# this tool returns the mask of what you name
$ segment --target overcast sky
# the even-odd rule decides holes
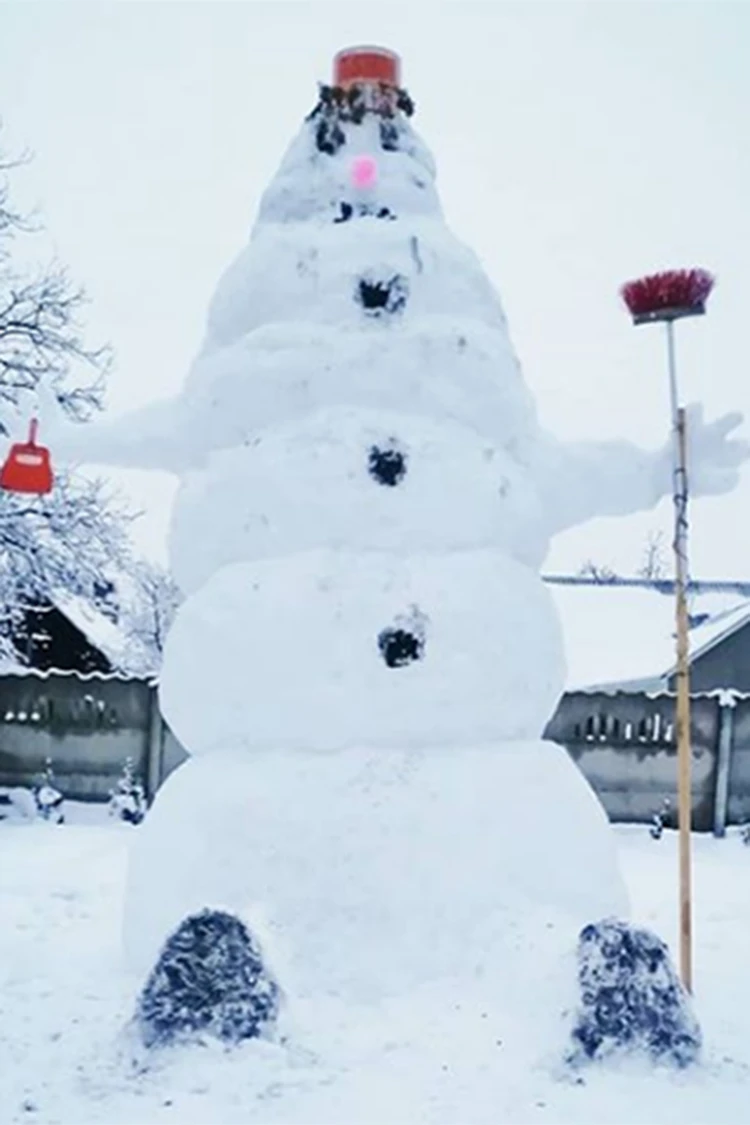
[[[108,398],[116,412],[177,391],[202,334],[207,303],[220,273],[246,239],[261,193],[330,68],[335,50],[355,42],[379,42],[402,53],[405,83],[417,102],[416,126],[435,153],[446,216],[453,229],[480,254],[505,303],[513,338],[545,423],[563,437],[625,437],[651,447],[664,440],[668,423],[664,346],[659,328],[633,329],[619,304],[618,286],[632,276],[668,266],[705,265],[720,278],[707,316],[678,326],[680,376],[685,400],[702,399],[710,415],[739,407],[750,417],[750,218],[750,6],[742,2],[506,3],[273,2],[261,3],[0,3],[0,108],[7,147],[34,149],[35,162],[15,175],[17,196],[42,208],[49,235],[39,251],[56,253],[89,291],[91,335],[111,341],[119,357]],[[692,571],[705,576],[750,577],[750,470],[735,495],[693,505]],[[558,539],[547,565],[571,570],[589,554],[632,571],[649,528],[670,526],[667,503],[654,514],[625,521],[600,521]],[[161,557],[172,481],[133,473],[125,479],[135,500],[149,509],[136,537],[148,552]]]

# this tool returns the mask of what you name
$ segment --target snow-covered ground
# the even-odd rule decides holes
[[[108,821],[102,808],[72,805],[67,825],[0,823],[0,1122],[130,1125],[170,1122],[228,1125],[235,1122],[347,1123],[481,1122],[516,1125],[527,1122],[710,1125],[746,1119],[750,1085],[750,974],[746,971],[750,919],[750,852],[735,833],[722,841],[695,836],[696,1001],[708,1048],[702,1067],[680,1075],[634,1063],[594,1068],[576,1085],[552,1059],[528,1066],[533,1027],[465,1037],[462,1056],[454,1046],[477,998],[454,995],[449,984],[372,1010],[357,1036],[343,1032],[345,1014],[332,1006],[288,1013],[288,1043],[254,1042],[228,1052],[218,1047],[183,1048],[146,1063],[125,1030],[139,982],[124,975],[119,962],[121,908],[128,841],[138,829]],[[657,930],[674,948],[676,840],[669,832],[657,843],[643,826],[616,829],[637,920]],[[426,1031],[451,1041],[452,1065],[444,1068],[420,1045]]]

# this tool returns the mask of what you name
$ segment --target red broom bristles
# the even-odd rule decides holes
[[[621,289],[621,295],[632,316],[643,316],[669,309],[680,310],[700,309],[709,295],[715,283],[714,277],[705,269],[692,269],[688,270],[670,270],[628,282]]]

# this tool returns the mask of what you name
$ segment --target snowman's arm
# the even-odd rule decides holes
[[[539,493],[549,517],[549,531],[553,534],[597,517],[623,516],[653,508],[673,487],[673,446],[670,438],[659,451],[647,451],[627,442],[585,443],[563,444],[549,435],[542,435],[532,458],[533,472]],[[715,495],[730,491],[738,482],[740,466],[750,455],[750,448],[746,442],[727,437],[742,421],[741,414],[729,414],[711,423],[705,423],[700,406],[692,406],[687,413],[688,484],[692,495]]]
[[[557,533],[597,517],[621,516],[653,508],[671,487],[671,471],[669,457],[643,450],[627,442],[562,444],[546,434],[538,445],[533,461],[533,470],[537,489],[548,517],[550,534]]]
[[[40,439],[50,447],[53,462],[61,466],[74,463],[95,464],[181,473],[189,462],[189,444],[185,439],[183,411],[180,399],[159,401],[123,415],[84,423],[64,422],[41,419]]]

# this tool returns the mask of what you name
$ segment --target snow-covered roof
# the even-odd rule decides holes
[[[153,663],[143,645],[133,635],[126,635],[117,624],[96,609],[83,598],[62,591],[51,595],[50,599],[57,609],[85,636],[92,646],[104,655],[113,667],[125,673],[138,674],[150,671]]]
[[[150,686],[155,686],[158,682],[157,676],[151,675],[119,671],[105,672],[97,671],[83,672],[73,669],[60,669],[54,668],[42,670],[10,662],[1,662],[0,667],[0,678],[9,677],[38,679],[43,681],[55,677],[67,677],[86,682],[93,681],[103,682],[116,681],[126,682],[137,681],[146,683]]]
[[[596,687],[653,690],[663,687],[675,664],[675,604],[673,598],[656,590],[621,587],[605,584],[584,586],[551,586],[550,591],[560,614],[564,634],[567,665],[566,690],[592,689]],[[707,620],[689,629],[691,659],[701,655],[750,620],[750,599],[736,594],[714,594],[699,595],[690,600],[690,616],[707,615]]]

